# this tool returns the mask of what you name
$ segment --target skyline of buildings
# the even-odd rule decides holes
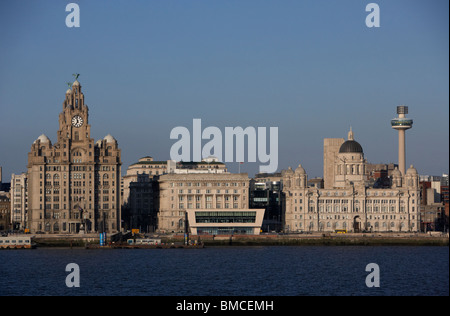
[[[118,232],[125,228],[129,229],[138,227],[146,231],[182,233],[186,228],[188,218],[191,231],[209,234],[239,233],[244,234],[258,234],[263,225],[287,232],[348,230],[353,232],[372,231],[419,231],[422,227],[420,219],[421,196],[425,195],[431,201],[431,193],[419,187],[419,174],[412,164],[403,175],[397,166],[368,164],[361,145],[356,141],[351,127],[346,140],[339,138],[324,138],[323,157],[323,179],[309,179],[305,170],[300,164],[294,171],[291,167],[283,170],[277,178],[274,193],[280,192],[274,203],[267,198],[260,209],[255,207],[265,198],[255,195],[257,186],[264,190],[256,177],[252,179],[245,173],[230,173],[225,164],[210,155],[199,162],[154,161],[153,157],[147,156],[128,167],[125,177],[121,175],[121,150],[116,139],[109,134],[96,142],[90,136],[89,109],[85,102],[80,83],[76,80],[65,93],[62,111],[59,116],[58,140],[54,145],[46,135],[39,136],[32,144],[28,157],[27,173],[12,176],[10,226],[32,232],[59,233]],[[399,161],[405,163],[405,146],[404,137],[399,137]],[[401,106],[396,111],[407,112],[407,107]],[[408,119],[409,128],[413,121]]]

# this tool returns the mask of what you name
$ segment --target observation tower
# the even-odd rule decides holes
[[[391,120],[391,124],[392,128],[398,130],[399,139],[398,152],[398,160],[399,170],[404,177],[405,173],[406,158],[405,141],[405,131],[412,128],[413,120],[405,117],[405,114],[408,114],[408,106],[397,106],[397,111],[398,117]]]

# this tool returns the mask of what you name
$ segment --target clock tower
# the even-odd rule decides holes
[[[74,142],[82,142],[87,139],[90,139],[90,126],[88,123],[88,112],[89,110],[87,106],[84,102],[84,96],[82,92],[80,83],[76,80],[72,85],[72,89],[68,89],[65,95],[65,99],[63,103],[63,112],[60,113],[59,117],[59,121],[58,142],[70,139]]]
[[[85,103],[80,83],[76,80],[66,92],[63,104],[63,110],[59,116],[59,129],[57,133],[57,142],[53,145],[46,135],[42,135],[32,144],[28,159],[29,195],[29,213],[27,227],[32,232],[80,234],[104,232],[111,233],[119,231],[121,222],[120,203],[121,153],[116,140],[110,135],[96,142],[90,137],[89,108]]]

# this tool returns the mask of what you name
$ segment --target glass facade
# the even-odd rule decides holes
[[[398,118],[391,120],[391,126],[395,127],[396,126],[412,126],[413,122],[413,120],[412,119],[402,118]]]
[[[254,232],[253,228],[249,227],[202,227],[197,229],[197,234],[200,235],[230,235],[234,234],[241,235],[252,235]]]
[[[230,212],[210,211],[201,211],[199,212],[195,212],[196,223],[256,223],[256,211],[234,211]]]

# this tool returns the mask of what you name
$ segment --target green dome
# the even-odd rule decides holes
[[[357,142],[353,140],[346,140],[341,146],[339,150],[339,153],[363,153],[363,150],[360,144]]]

